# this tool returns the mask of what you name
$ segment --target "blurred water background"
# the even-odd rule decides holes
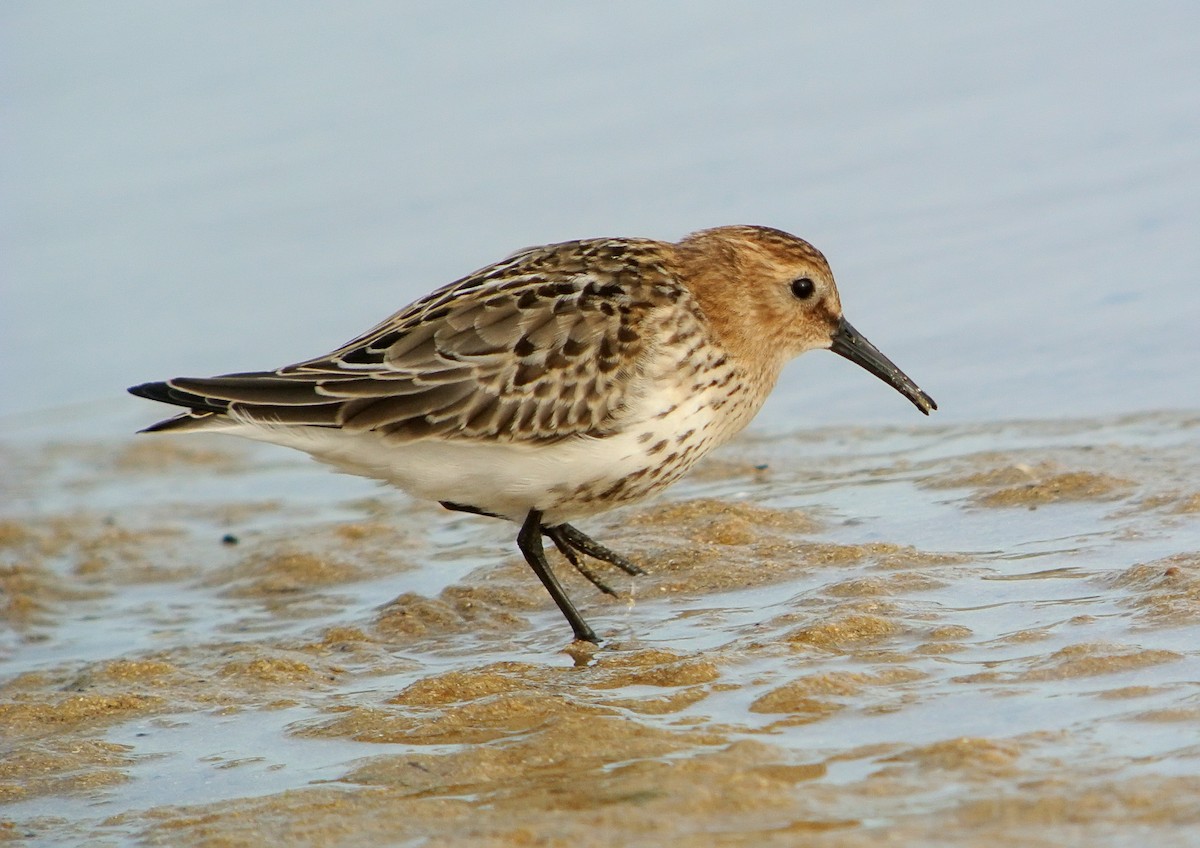
[[[7,3],[0,11],[2,82],[0,357],[6,364],[0,413],[21,413],[117,399],[128,384],[165,377],[273,367],[330,349],[425,292],[529,244],[600,235],[670,238],[724,223],[764,223],[802,235],[827,252],[851,320],[938,399],[944,420],[1074,416],[1195,405],[1200,395],[1200,288],[1194,283],[1200,256],[1200,7],[1189,3],[752,3],[474,4],[122,2]],[[791,366],[758,427],[893,420],[912,414],[905,402],[844,362],[816,354]],[[146,415],[145,405],[121,399],[127,420]]]

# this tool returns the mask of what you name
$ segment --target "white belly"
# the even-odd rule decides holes
[[[429,438],[410,442],[389,441],[374,432],[357,433],[322,427],[287,427],[234,424],[224,432],[299,449],[346,472],[385,481],[417,497],[469,506],[521,522],[532,508],[543,512],[546,524],[556,524],[604,511],[619,502],[636,499],[673,482],[710,449],[727,440],[749,420],[755,410],[745,410],[745,415],[718,416],[701,395],[676,396],[676,409],[659,418],[663,409],[671,406],[660,393],[629,417],[623,431],[603,438],[580,436],[545,445]],[[605,491],[641,471],[637,484],[626,487],[619,497],[598,497]],[[657,477],[644,471],[675,455],[675,464]],[[681,443],[681,434],[692,433]]]

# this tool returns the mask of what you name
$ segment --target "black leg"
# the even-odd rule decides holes
[[[574,568],[602,592],[615,597],[616,592],[596,574],[584,564],[577,553],[562,536],[561,526],[544,527],[542,533],[552,540],[556,547]]]
[[[642,569],[624,557],[592,539],[569,524],[560,524],[553,529],[561,535],[563,542],[572,548],[595,559],[612,564],[629,574],[634,576],[646,573]]]
[[[491,517],[501,519],[505,517],[473,506],[446,501],[439,501],[440,505],[451,511],[457,511],[477,515]]]
[[[601,642],[572,603],[546,560],[542,539],[543,527],[541,523],[542,513],[537,510],[530,510],[517,538],[518,545],[530,566],[537,575],[573,629],[575,639],[599,644]]]

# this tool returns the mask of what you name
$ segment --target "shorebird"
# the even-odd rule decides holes
[[[656,493],[682,477],[700,458],[744,428],[761,407],[787,361],[811,349],[829,349],[880,377],[928,415],[935,401],[845,320],[832,273],[823,255],[808,242],[779,230],[754,226],[725,226],[694,233],[675,243],[635,238],[585,239],[525,249],[432,292],[331,353],[272,370],[146,383],[129,389],[134,394],[188,410],[142,432],[224,432],[298,449],[345,472],[385,481],[415,496],[435,500],[448,509],[507,519],[520,525],[516,544],[581,641],[600,641],[571,601],[546,559],[542,538],[547,537],[570,563],[603,592],[612,591],[582,557],[610,564],[630,574],[643,573],[636,565],[568,523]]]

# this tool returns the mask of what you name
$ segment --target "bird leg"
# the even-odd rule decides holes
[[[583,562],[574,548],[570,547],[569,543],[564,539],[560,526],[543,527],[542,531],[555,545],[572,566],[602,592],[612,596],[616,595],[615,591],[587,566]]]
[[[571,626],[576,640],[600,644],[600,640],[575,607],[547,562],[541,537],[546,528],[541,524],[542,514],[539,510],[530,510],[517,537],[518,546],[531,568],[539,578]]]
[[[552,540],[557,548],[575,569],[601,591],[606,594],[616,596],[615,591],[588,567],[583,563],[577,554],[581,553],[603,562],[614,565],[633,576],[641,575],[645,573],[642,569],[625,558],[568,524],[541,527],[543,534]],[[504,517],[473,506],[442,500],[440,505],[449,510],[497,518]]]
[[[562,542],[577,551],[598,560],[612,564],[634,577],[645,573],[642,569],[624,557],[594,540],[569,524],[561,524],[549,529],[555,531],[561,536]]]
[[[440,505],[447,510],[467,513],[477,515],[502,519],[506,518],[501,515],[487,511],[477,507],[448,501],[439,501]]]

